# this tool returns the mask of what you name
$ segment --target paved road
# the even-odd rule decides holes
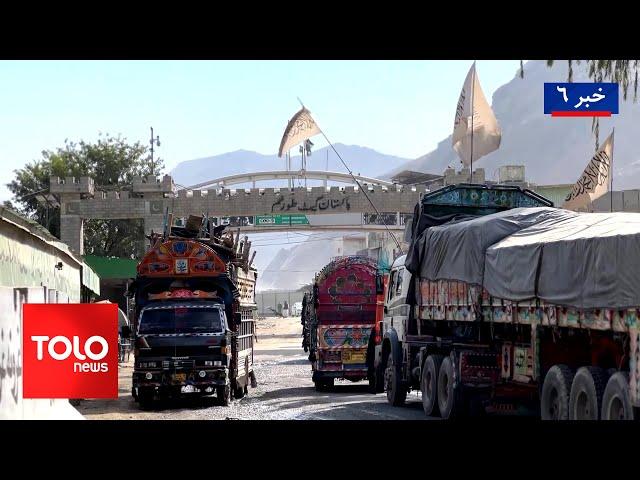
[[[300,338],[298,334],[282,334],[277,336],[261,337],[256,345],[255,364],[258,387],[249,389],[249,395],[232,403],[228,408],[216,405],[214,399],[187,399],[170,402],[152,411],[141,411],[130,395],[132,363],[120,366],[120,397],[116,400],[83,400],[77,408],[87,419],[202,419],[342,419],[347,420],[392,419],[425,420],[419,396],[415,393],[409,394],[406,407],[393,407],[388,404],[384,394],[368,394],[366,382],[337,382],[333,392],[316,392],[311,377],[311,368],[306,355],[300,347]]]

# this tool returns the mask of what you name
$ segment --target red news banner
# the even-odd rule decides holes
[[[24,304],[23,312],[23,398],[62,398],[66,399],[117,398],[118,394],[118,309],[117,304]]]

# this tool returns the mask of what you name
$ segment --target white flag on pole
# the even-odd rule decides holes
[[[291,148],[295,145],[303,142],[309,138],[321,132],[308,110],[304,107],[296,113],[293,118],[289,121],[282,138],[278,155],[280,157]]]
[[[495,116],[482,91],[476,71],[474,62],[470,69],[463,85],[456,110],[454,122],[454,129],[452,137],[452,144],[454,149],[458,154],[464,166],[469,166],[472,161],[476,161],[483,156],[498,149],[501,141],[501,131]]]
[[[613,131],[592,158],[579,179],[574,185],[572,190],[566,198],[562,208],[578,211],[590,211],[592,202],[609,191],[612,177],[611,170],[613,156],[614,134]]]

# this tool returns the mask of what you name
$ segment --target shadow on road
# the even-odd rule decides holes
[[[255,352],[257,356],[258,355],[284,356],[301,355],[306,355],[302,348],[281,349],[269,350],[260,349],[256,348]]]
[[[337,385],[331,391],[323,392],[317,392],[314,387],[303,387],[285,388],[274,391],[267,392],[257,397],[257,401],[268,403],[270,408],[281,411],[303,410],[294,418],[303,419],[341,419],[345,420],[362,419],[407,419],[407,414],[414,420],[429,419],[423,415],[421,402],[408,400],[404,407],[394,407],[388,404],[384,394],[375,395],[368,392],[366,383],[352,385]],[[310,405],[314,405],[314,410],[308,411]]]
[[[336,385],[331,391],[323,392],[317,392],[314,386],[294,387],[277,389],[263,393],[259,398],[264,399],[286,399],[292,397],[312,397],[320,399],[327,398],[330,402],[332,397],[339,397],[348,395],[359,394],[374,395],[367,392],[367,384],[360,384],[356,385]]]
[[[281,365],[310,365],[310,362],[306,359],[302,358],[304,359],[295,359],[284,361],[278,362],[280,366]]]

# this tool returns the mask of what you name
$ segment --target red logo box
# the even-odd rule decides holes
[[[62,398],[66,399],[117,398],[118,394],[118,311],[117,304],[24,304],[23,312],[23,398]]]

